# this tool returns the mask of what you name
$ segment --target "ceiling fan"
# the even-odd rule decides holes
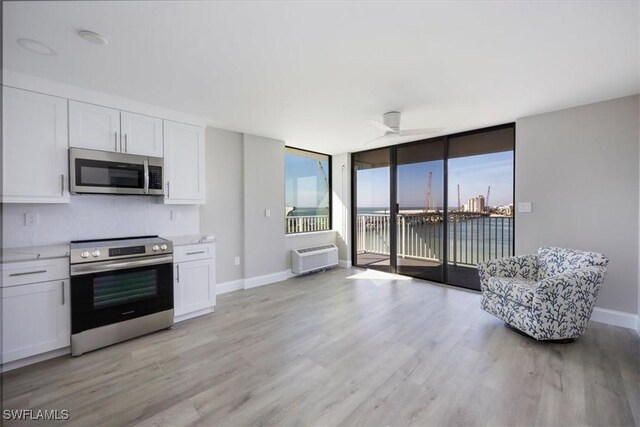
[[[393,111],[383,114],[383,122],[372,120],[368,122],[384,132],[383,136],[376,138],[365,143],[365,144],[369,144],[382,141],[392,143],[405,142],[404,139],[412,139],[406,137],[425,136],[442,131],[445,128],[430,128],[414,129],[400,130],[400,125],[401,113],[396,111]]]

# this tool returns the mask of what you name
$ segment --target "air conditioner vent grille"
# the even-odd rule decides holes
[[[326,244],[328,245],[323,245],[314,247],[306,248],[297,250],[298,253],[306,253],[320,250],[327,249],[331,249],[335,247],[333,244]]]

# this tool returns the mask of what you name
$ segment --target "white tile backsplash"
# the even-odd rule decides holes
[[[174,235],[199,234],[199,205],[164,205],[159,198],[139,196],[72,195],[70,204],[3,204],[3,247],[39,246],[67,243],[71,240],[118,237],[154,234],[170,236]],[[39,226],[24,226],[24,216],[28,211],[39,214]],[[177,212],[177,218],[172,222],[171,211]]]

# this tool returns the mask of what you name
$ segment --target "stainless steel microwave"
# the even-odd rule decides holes
[[[69,152],[70,172],[70,192],[75,193],[131,195],[164,195],[163,182],[163,159],[159,158],[136,155],[75,148],[70,148]]]

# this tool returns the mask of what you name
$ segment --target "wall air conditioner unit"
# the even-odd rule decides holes
[[[316,246],[292,250],[292,272],[296,274],[301,274],[336,266],[338,263],[338,250],[335,244],[325,244]]]

